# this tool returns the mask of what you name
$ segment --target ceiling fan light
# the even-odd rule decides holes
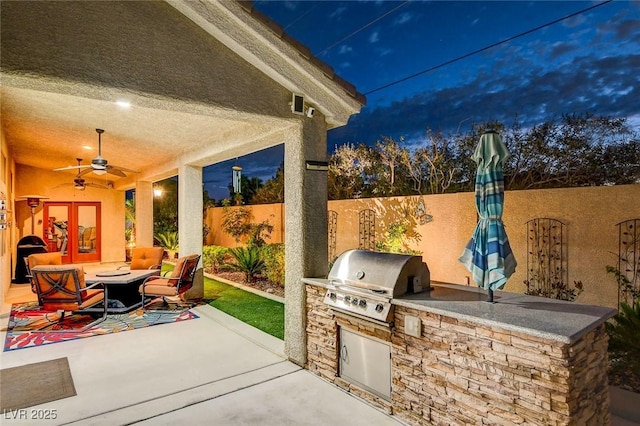
[[[94,169],[93,172],[97,175],[103,175],[107,173],[106,169]]]

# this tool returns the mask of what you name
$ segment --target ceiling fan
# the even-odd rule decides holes
[[[122,177],[126,177],[125,172],[134,173],[138,173],[137,171],[117,166],[108,165],[108,161],[101,155],[101,136],[105,131],[102,129],[96,129],[98,136],[98,156],[92,160],[90,165],[67,166],[62,168],[54,169],[54,171],[60,171],[74,169],[86,169],[78,173],[78,178],[92,172],[98,175],[101,175],[106,173]]]
[[[84,178],[81,175],[80,169],[72,182],[74,183],[70,183],[59,185],[62,186],[73,185],[75,189],[81,190],[85,190],[87,187],[91,187],[103,189],[111,189],[112,186],[103,185],[90,182],[86,182]],[[81,167],[81,163],[82,159],[77,158],[78,166],[75,168]]]

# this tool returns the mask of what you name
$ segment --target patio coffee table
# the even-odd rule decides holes
[[[160,270],[110,270],[93,273],[89,273],[85,274],[85,281],[87,285],[97,282],[103,282],[107,288],[108,294],[108,313],[112,314],[119,313],[125,313],[134,310],[142,305],[141,295],[138,290],[139,286],[147,277],[160,274]]]

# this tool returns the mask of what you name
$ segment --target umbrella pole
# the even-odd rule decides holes
[[[494,294],[493,290],[489,288],[488,291],[488,297],[487,301],[490,303],[494,303]]]

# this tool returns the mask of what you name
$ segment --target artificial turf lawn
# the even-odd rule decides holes
[[[204,300],[211,300],[210,305],[246,323],[282,340],[284,339],[284,305],[281,303],[212,279],[204,276]],[[163,263],[162,271],[172,270],[174,265]]]
[[[282,303],[262,297],[253,293],[245,291],[224,283],[205,277],[204,280],[204,296],[205,300],[213,300],[210,305],[238,319],[263,331],[282,340],[284,339],[284,306]]]

